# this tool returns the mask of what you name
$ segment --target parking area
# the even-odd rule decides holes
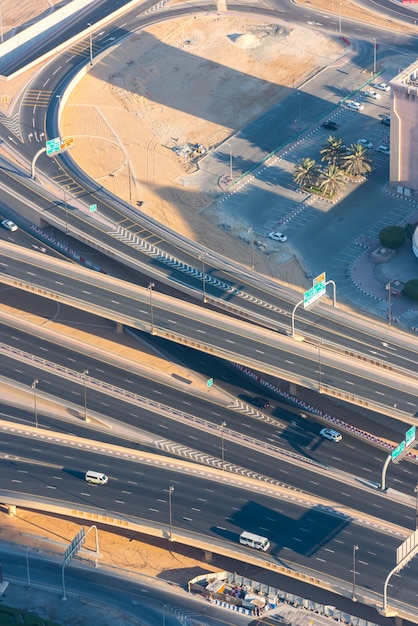
[[[283,248],[283,243],[279,241],[264,241],[272,231],[279,231],[287,235],[287,245],[294,251],[296,233],[303,233],[303,237],[309,237],[309,233],[306,229],[318,215],[328,212],[336,205],[320,197],[301,191],[292,179],[295,167],[303,158],[308,157],[321,164],[320,152],[330,135],[341,138],[344,144],[348,146],[361,140],[367,144],[375,171],[388,168],[389,160],[388,152],[390,128],[381,122],[388,119],[390,111],[390,92],[374,90],[373,86],[367,85],[355,94],[355,100],[349,99],[325,118],[331,128],[324,128],[321,122],[314,125],[296,140],[282,150],[255,173],[244,179],[238,189],[232,189],[232,193],[223,198],[221,202],[210,209],[218,213],[221,221],[236,229],[252,227],[260,246],[271,252],[279,247]],[[341,197],[348,197],[356,188],[357,184],[348,182],[346,189]],[[346,105],[353,101],[360,103],[362,108],[358,111]],[[370,93],[378,93],[379,98],[370,97]],[[299,95],[300,101],[303,107],[303,96]]]

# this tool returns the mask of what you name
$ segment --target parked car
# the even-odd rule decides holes
[[[388,155],[390,154],[390,149],[388,146],[384,145],[379,145],[376,149],[376,151],[383,154]]]
[[[6,220],[8,219],[1,221],[1,225],[6,229],[10,231],[14,232],[18,230],[18,226],[13,222],[10,220]]]
[[[274,231],[269,233],[268,237],[274,240],[274,241],[285,242],[287,241],[287,236],[278,231]]]
[[[346,106],[351,109],[358,111],[360,111],[364,110],[364,105],[361,103],[357,101],[354,101],[346,103]]]
[[[381,124],[385,125],[386,126],[390,127],[390,117],[387,117],[381,120]]]
[[[268,408],[270,405],[269,400],[266,399],[262,397],[256,396],[251,401],[254,406],[261,408]]]
[[[324,428],[320,431],[320,433],[321,437],[325,438],[334,442],[339,442],[342,440],[342,436],[339,432],[332,429]]]
[[[381,99],[381,95],[377,92],[373,90],[370,89],[365,92],[365,94],[366,96],[372,99],[379,100],[377,99]]]
[[[321,125],[322,128],[329,130],[336,131],[339,127],[339,126],[336,122],[329,120],[328,120]]]
[[[364,147],[368,149],[372,149],[374,144],[367,139],[363,138],[357,140],[357,144],[363,145]]]
[[[387,92],[391,91],[391,88],[388,84],[384,83],[377,83],[379,84],[375,84],[374,87],[379,90]]]

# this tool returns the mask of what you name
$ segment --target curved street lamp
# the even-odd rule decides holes
[[[254,272],[254,265],[255,267],[254,258],[254,231],[252,226],[250,226],[247,231],[251,236],[250,247],[251,245],[251,268]]]
[[[226,421],[222,421],[220,426],[221,434],[221,469],[224,470],[224,429],[226,425]]]
[[[37,404],[36,387],[39,382],[39,380],[38,379],[34,379],[31,386],[33,390],[34,396],[34,410],[35,424],[35,428],[38,428],[38,421],[37,408]]]
[[[151,282],[148,286],[150,302],[150,309],[151,335],[155,335],[154,324],[153,308],[152,295],[152,291],[155,286],[155,282]]]
[[[88,421],[87,410],[87,400],[86,381],[86,377],[89,373],[89,369],[85,369],[82,373],[83,377],[84,391],[84,418],[86,422]]]
[[[169,500],[169,541],[172,541],[172,494],[174,490],[174,486],[170,485],[168,490]]]
[[[92,25],[91,23],[87,23],[87,25],[89,28],[89,44],[90,62],[90,66],[94,65],[93,64],[93,54],[92,35]]]
[[[356,553],[359,549],[359,547],[357,544],[353,545],[353,550],[352,554],[353,558],[353,584],[352,597],[352,601],[355,602],[357,601],[356,594]]]
[[[203,296],[203,303],[207,303],[206,288],[206,284],[205,263],[205,259],[206,253],[202,253],[199,257],[199,258],[202,262],[202,276]]]

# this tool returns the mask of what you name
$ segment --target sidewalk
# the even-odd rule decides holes
[[[387,322],[394,325],[400,324],[418,333],[418,304],[397,293],[392,286],[389,294],[388,284],[397,281],[404,284],[410,280],[418,278],[418,260],[413,253],[411,241],[406,239],[402,247],[397,251],[394,257],[386,262],[378,263],[370,255],[381,246],[379,240],[366,234],[357,237],[355,244],[364,250],[350,268],[351,281],[358,291],[369,299],[369,308],[372,313]],[[418,208],[414,206],[416,212],[411,215],[408,221],[413,224],[418,223]]]

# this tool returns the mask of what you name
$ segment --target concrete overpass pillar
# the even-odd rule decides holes
[[[124,325],[121,323],[120,322],[116,322],[115,331],[114,329],[115,334],[123,334],[124,330]]]
[[[296,384],[294,383],[289,383],[289,393],[294,396],[297,397],[298,395],[298,389]]]
[[[204,553],[204,561],[208,563],[211,563],[213,560],[213,553],[207,550],[205,550]]]
[[[10,516],[16,516],[16,507],[15,505],[11,505],[7,504],[6,507],[7,507],[7,511]]]

